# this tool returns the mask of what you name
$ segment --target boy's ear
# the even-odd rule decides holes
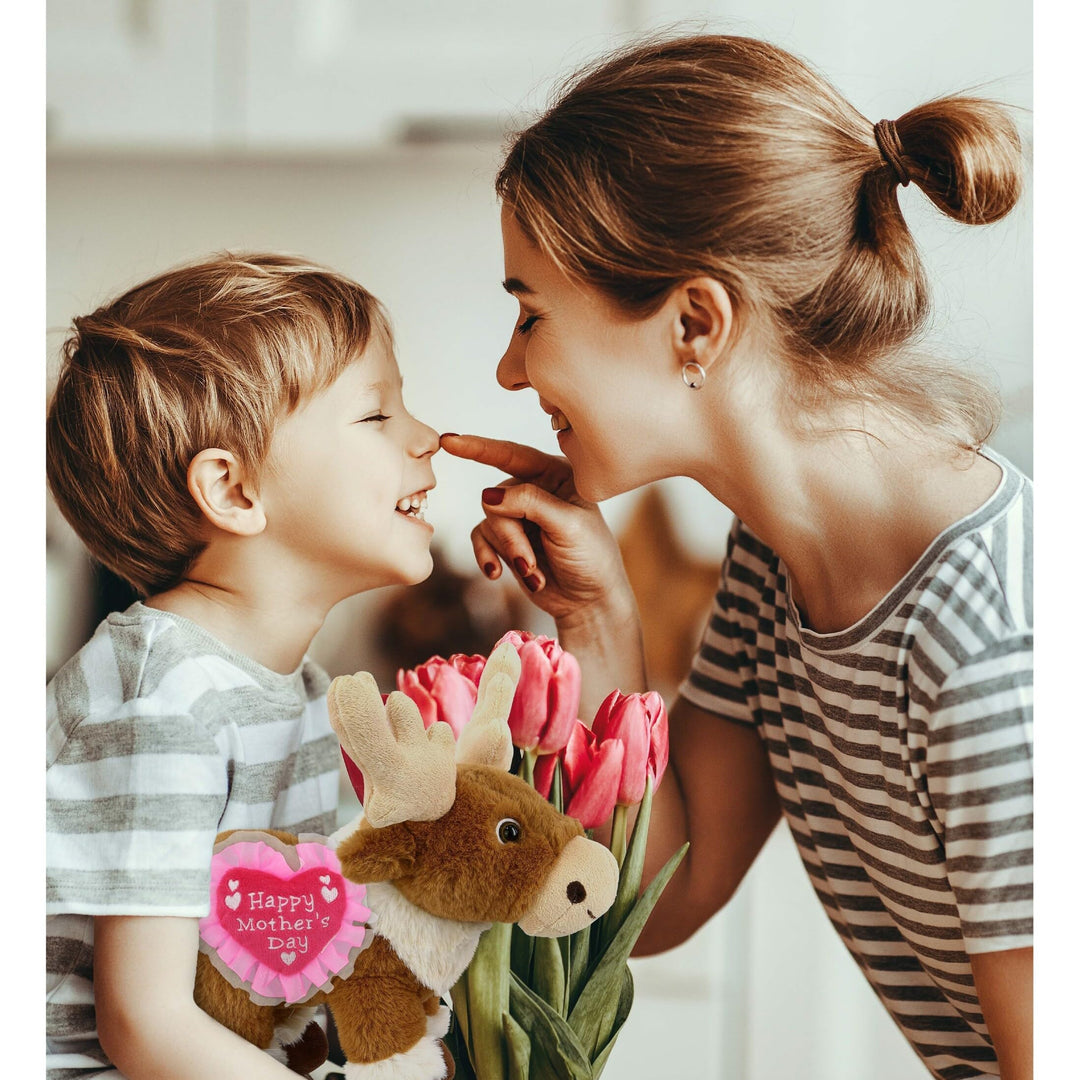
[[[217,528],[241,536],[253,536],[262,532],[266,525],[265,514],[253,479],[240,461],[231,452],[218,448],[209,448],[199,452],[189,464],[187,477],[188,489],[208,521]]]
[[[706,371],[722,356],[732,336],[734,313],[730,294],[723,284],[711,277],[699,276],[681,283],[673,292],[669,301],[675,305],[674,346],[680,363],[695,362]]]

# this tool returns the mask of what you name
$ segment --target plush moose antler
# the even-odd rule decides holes
[[[331,723],[345,751],[363,772],[365,783],[365,819],[378,828],[408,820],[433,820],[442,816],[453,802],[456,778],[454,734],[449,725],[439,720],[426,730],[416,705],[403,692],[391,692],[384,707],[375,679],[367,672],[335,678],[327,694]]]
[[[481,679],[476,706],[455,747],[450,726],[436,722],[425,732],[417,707],[404,694],[390,694],[384,707],[374,680],[366,673],[335,679],[328,694],[331,721],[344,747],[365,775],[365,820],[335,848],[345,879],[366,884],[366,901],[374,914],[374,941],[357,955],[350,975],[333,979],[331,988],[306,997],[306,1005],[327,1002],[334,1014],[350,1080],[441,1080],[453,1075],[453,1061],[441,1040],[449,1024],[449,1012],[440,1002],[470,962],[481,934],[492,922],[517,923],[529,934],[554,937],[582,930],[611,907],[617,887],[618,866],[608,849],[586,838],[580,823],[559,813],[528,784],[507,772],[513,749],[507,722],[521,666],[514,648],[507,643],[491,654]],[[279,1044],[295,1037],[299,1017],[288,1003],[260,1007],[247,999],[200,953],[195,1000],[220,1021],[258,1045],[268,1046],[275,1028]]]
[[[510,643],[504,643],[494,650],[484,667],[478,688],[477,704],[457,743],[457,763],[489,766],[506,771],[513,760],[513,746],[510,731],[507,723],[521,670],[520,656]]]

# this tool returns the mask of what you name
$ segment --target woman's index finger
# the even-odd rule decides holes
[[[545,453],[527,445],[475,435],[444,434],[440,438],[440,446],[453,455],[491,466],[517,478],[529,480],[537,478],[565,464],[563,459]]]

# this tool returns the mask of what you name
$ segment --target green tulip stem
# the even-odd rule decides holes
[[[653,780],[648,776],[644,795],[638,807],[637,817],[630,839],[629,849],[621,865],[616,899],[605,920],[610,929],[608,940],[615,933],[638,898],[644,866],[653,797]]]
[[[618,803],[614,809],[612,820],[612,828],[610,848],[621,870],[626,855],[627,823],[627,806]]]
[[[519,767],[519,776],[523,779],[531,786],[533,785],[534,771],[535,762],[536,758],[535,751],[523,748],[522,753],[521,763]]]

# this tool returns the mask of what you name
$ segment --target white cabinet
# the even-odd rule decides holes
[[[247,25],[249,68],[243,109],[249,146],[346,149],[400,139],[425,140],[447,133],[467,139],[499,139],[509,120],[527,103],[541,105],[554,75],[584,55],[590,40],[599,51],[611,32],[618,4],[555,0],[505,0],[501,2],[406,0],[390,4],[372,0],[268,0],[250,7]]]
[[[50,0],[47,15],[47,128],[49,145],[92,150],[119,147],[166,149],[196,149],[212,147],[215,137],[215,113],[217,108],[216,59],[218,4],[211,0]]]
[[[497,141],[523,110],[542,107],[555,80],[618,42],[622,35],[658,21],[706,13],[711,4],[664,0],[392,0],[51,0],[47,19],[49,148],[80,151],[122,150],[354,152],[394,142],[454,139],[475,142]]]

